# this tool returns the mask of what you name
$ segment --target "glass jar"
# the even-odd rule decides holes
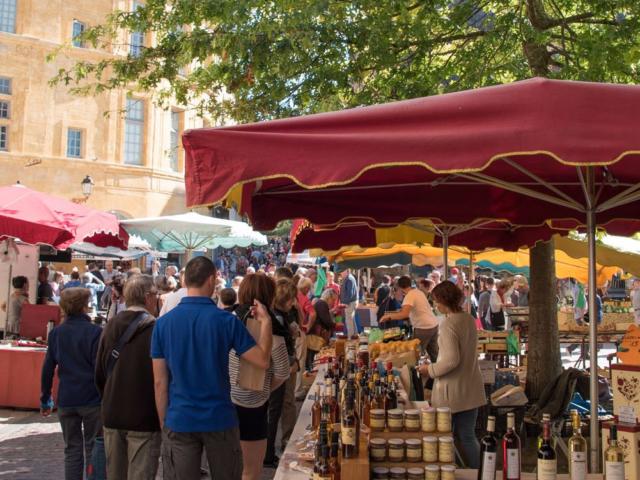
[[[385,467],[374,467],[373,470],[373,479],[376,480],[389,480],[389,469]]]
[[[438,462],[438,438],[434,436],[423,437],[423,461],[427,463],[433,463]]]
[[[407,476],[408,480],[425,480],[425,473],[423,469],[421,468],[409,468],[407,471]]]
[[[437,465],[427,465],[425,468],[425,480],[440,480],[440,467]]]
[[[451,426],[452,422],[451,417],[451,412],[450,408],[446,407],[438,407],[437,410],[437,431],[440,433],[449,433],[452,431]]]
[[[405,443],[403,439],[390,439],[388,442],[388,450],[387,457],[390,462],[403,462],[405,458]]]
[[[387,454],[387,441],[383,438],[371,438],[370,443],[370,457],[373,462],[382,462],[386,460]]]
[[[443,437],[440,437],[438,441],[439,442],[438,459],[440,463],[451,463],[455,461],[454,443],[452,437],[447,436]]]
[[[406,451],[406,458],[407,462],[418,462],[422,461],[422,442],[418,439],[405,439]]]
[[[441,473],[440,478],[440,480],[455,480],[455,475],[456,469],[455,465],[442,465],[440,468]]]
[[[393,480],[406,480],[407,474],[407,472],[405,468],[399,467],[395,467],[390,469],[390,479]]]
[[[388,411],[387,418],[387,426],[389,431],[394,432],[398,432],[402,431],[404,426],[403,417],[403,411],[400,409],[392,409]]]
[[[370,429],[373,431],[380,431],[384,430],[385,426],[385,411],[382,409],[374,409],[370,411]]]
[[[421,419],[419,410],[410,409],[405,411],[404,422],[404,426],[406,431],[413,432],[420,431],[421,427]]]
[[[436,409],[432,407],[427,408],[423,408],[421,411],[421,428],[423,432],[431,433],[436,431]]]

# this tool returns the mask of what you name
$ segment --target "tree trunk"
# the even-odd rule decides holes
[[[544,388],[562,372],[557,315],[556,294],[555,259],[554,241],[544,242],[540,242],[530,250],[530,270],[531,282],[529,296],[529,323],[527,375],[526,392],[530,401],[535,402],[540,396]]]

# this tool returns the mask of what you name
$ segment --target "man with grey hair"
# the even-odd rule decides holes
[[[161,430],[155,403],[153,370],[150,352],[151,337],[158,309],[158,291],[152,276],[139,274],[129,278],[123,288],[127,309],[114,317],[106,326],[99,345],[96,368],[96,384],[102,397],[102,412],[107,463],[107,476],[109,480],[132,478],[144,480],[155,480],[161,444]],[[129,340],[121,346],[122,338]]]

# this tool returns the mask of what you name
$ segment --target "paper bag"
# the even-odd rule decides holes
[[[242,388],[248,390],[260,392],[263,391],[266,373],[266,370],[259,368],[240,358],[240,364],[237,379],[237,384]],[[246,320],[246,327],[256,342],[259,342],[260,336],[260,324],[254,317],[248,317]]]

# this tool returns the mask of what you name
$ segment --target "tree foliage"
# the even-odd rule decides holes
[[[61,70],[51,82],[68,85],[76,94],[94,94],[110,89],[129,88],[152,92],[161,103],[175,98],[179,103],[193,105],[216,120],[251,121],[353,107],[485,86],[536,76],[569,79],[637,83],[640,63],[640,2],[634,0],[167,0],[149,0],[133,12],[116,11],[103,24],[89,29],[83,35],[84,41],[98,48],[127,51],[129,32],[145,32],[148,45],[140,55],[116,55],[98,62],[82,61]]]

